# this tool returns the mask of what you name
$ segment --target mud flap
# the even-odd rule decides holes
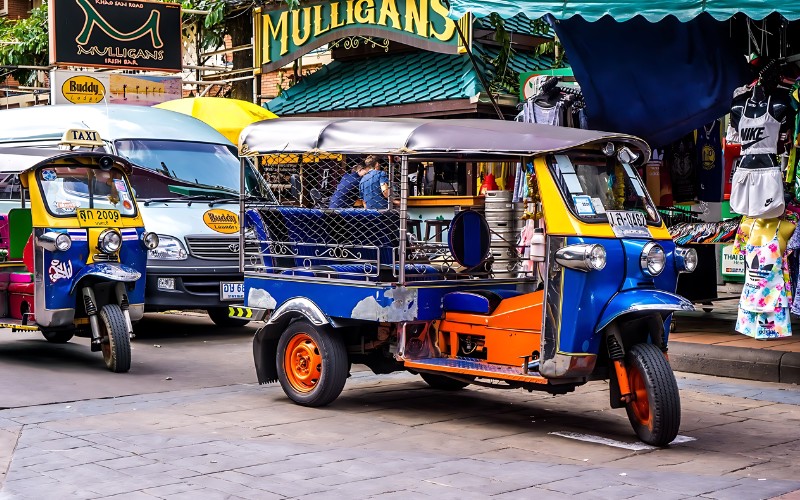
[[[282,328],[268,328],[268,326],[264,326],[256,332],[253,341],[253,352],[256,371],[259,384],[273,383],[278,381],[277,363],[277,348]]]

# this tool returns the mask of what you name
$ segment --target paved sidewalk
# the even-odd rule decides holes
[[[675,314],[676,324],[670,336],[670,361],[675,370],[680,371],[761,381],[800,384],[800,319],[793,318],[793,336],[781,339],[755,340],[734,331],[737,311],[737,300],[725,300],[708,305],[696,305],[697,311]],[[711,312],[703,311],[704,307]]]

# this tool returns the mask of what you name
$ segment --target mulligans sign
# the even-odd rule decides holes
[[[122,0],[51,0],[49,6],[50,63],[59,66],[70,65],[74,66],[105,67],[143,70],[182,71],[181,15],[179,3],[146,2]]]
[[[270,10],[254,9],[254,49],[255,67],[264,72],[272,71],[324,44],[350,36],[370,37],[390,40],[431,51],[456,54],[460,51],[461,45],[454,21],[447,17],[448,9],[441,0],[340,0],[288,10]],[[467,38],[468,30],[461,30]]]

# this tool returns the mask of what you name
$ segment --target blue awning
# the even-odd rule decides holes
[[[607,15],[618,21],[624,21],[640,15],[651,22],[657,22],[668,16],[673,16],[683,22],[692,20],[704,12],[719,20],[725,20],[738,13],[742,13],[753,19],[760,20],[775,12],[779,13],[789,20],[800,20],[800,2],[793,0],[656,0],[619,0],[615,1],[593,0],[583,1],[567,0],[450,0],[450,18],[458,19],[468,12],[480,17],[496,12],[506,18],[522,13],[533,19],[550,14],[557,19],[568,19],[574,16],[579,16],[589,21],[595,21]]]

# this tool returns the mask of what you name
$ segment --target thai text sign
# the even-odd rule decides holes
[[[65,65],[119,68],[145,70],[180,71],[182,66],[181,19],[180,4],[121,0],[51,0],[49,9],[50,37],[50,63],[56,65]]]
[[[386,39],[431,51],[457,54],[460,44],[454,21],[447,17],[448,9],[441,0],[340,0],[327,3],[302,7],[297,9],[264,11],[257,8],[254,15],[255,54],[255,66],[265,72],[273,70],[328,42],[353,35]]]

